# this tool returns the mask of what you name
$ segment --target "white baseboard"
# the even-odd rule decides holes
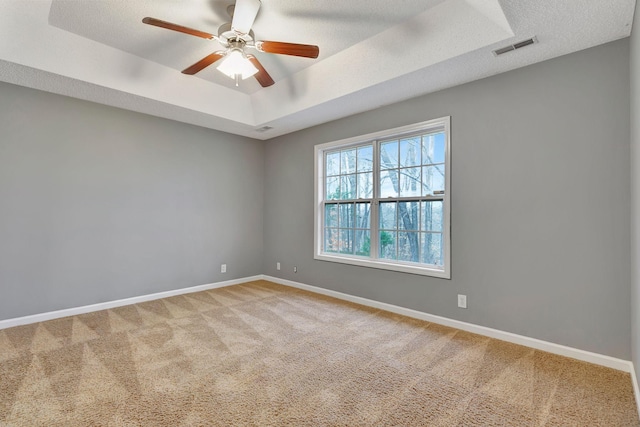
[[[369,299],[267,275],[257,275],[248,277],[145,295],[101,303],[4,320],[0,320],[0,330],[7,328],[112,308],[189,293],[224,287],[257,280],[265,280],[363,305],[454,328],[556,354],[631,373],[636,400],[640,409],[640,391],[632,362],[545,341],[499,330],[456,320]]]
[[[34,323],[70,316],[108,309],[143,302],[179,295],[230,286],[256,280],[261,280],[263,275],[248,277],[226,281],[207,284],[156,293],[89,305],[54,311],[5,320],[0,320],[0,330],[11,327]]]
[[[633,365],[631,361],[624,360],[549,342],[499,330],[422,312],[381,302],[297,282],[270,276],[263,275],[263,279],[284,285],[293,287],[371,307],[446,326],[521,345],[555,354],[572,358],[630,373],[633,371]],[[637,382],[633,382],[636,389],[636,397],[638,400]],[[632,375],[635,381],[635,375]]]

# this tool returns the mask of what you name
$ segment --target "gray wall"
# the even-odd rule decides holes
[[[631,227],[631,309],[632,317],[631,321],[632,329],[632,360],[638,373],[640,369],[640,264],[639,260],[640,252],[640,9],[640,3],[637,3],[633,26],[633,30],[630,42],[631,115]]]
[[[0,319],[4,319],[254,275],[262,273],[263,203],[261,183],[264,175],[263,142],[12,85],[0,82],[0,291]],[[221,275],[219,265],[227,262],[228,272]]]
[[[630,137],[629,40],[623,40],[263,142],[6,84],[0,87],[0,320],[264,273],[626,359],[639,363],[638,314],[640,287],[640,265],[631,262],[629,247],[640,254],[640,173],[639,87],[640,43],[637,30],[631,40],[633,100]],[[453,259],[451,281],[313,260],[313,146],[321,143],[443,116],[452,115]],[[468,294],[469,310],[456,309],[457,293]],[[630,237],[630,183],[633,182],[633,241]],[[221,262],[228,263],[228,274],[218,272]],[[282,262],[283,271],[275,271],[276,261]],[[632,299],[629,287],[633,270]]]
[[[493,77],[396,104],[270,140],[266,143],[265,184],[265,274],[276,276],[599,353],[630,359],[630,248],[629,40],[622,40]],[[313,145],[448,115],[452,115],[452,280],[446,280],[313,260]],[[468,310],[456,308],[456,293],[468,294]],[[275,270],[277,260],[282,263],[282,271]]]

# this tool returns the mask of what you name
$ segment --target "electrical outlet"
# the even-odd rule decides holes
[[[295,273],[297,273],[297,266],[294,266],[293,271]]]
[[[221,264],[221,273],[226,273],[227,269],[227,268],[226,264]]]
[[[465,295],[458,294],[458,307],[466,309],[467,307],[467,296]]]
[[[277,270],[281,270],[281,266],[280,262],[277,262],[276,265]]]

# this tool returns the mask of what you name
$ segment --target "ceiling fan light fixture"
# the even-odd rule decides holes
[[[244,80],[256,74],[259,70],[254,66],[241,49],[231,49],[225,56],[225,57],[221,63],[217,68],[219,71],[231,78],[237,78],[238,75]]]

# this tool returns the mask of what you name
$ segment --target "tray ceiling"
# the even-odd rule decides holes
[[[257,39],[320,45],[318,60],[263,53],[256,54],[277,84],[263,89],[253,78],[241,82],[239,87],[212,66],[195,76],[185,76],[179,71],[221,47],[215,42],[142,24],[142,17],[150,16],[212,33],[229,18],[226,10],[230,0],[91,0],[2,0],[0,19],[0,80],[264,140],[265,139],[509,70],[629,36],[635,0],[569,0],[561,2],[554,0],[407,0],[399,2],[364,0],[315,2],[304,0],[264,0],[253,28]],[[536,35],[538,43],[496,58],[492,50]],[[274,129],[261,133],[256,130],[266,125]]]

